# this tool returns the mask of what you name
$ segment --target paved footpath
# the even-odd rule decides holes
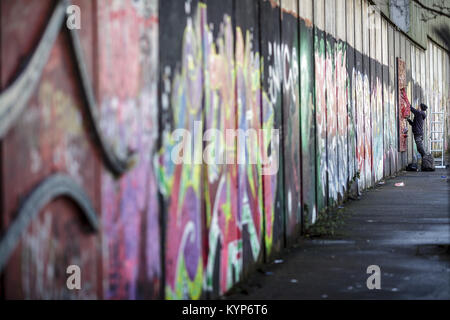
[[[440,169],[433,172],[404,172],[362,195],[360,200],[350,201],[344,204],[344,212],[349,213],[344,224],[333,237],[300,240],[296,248],[288,250],[281,257],[282,263],[265,265],[238,288],[238,292],[230,295],[225,299],[418,299],[450,299],[450,217],[449,208],[450,182],[448,170]],[[381,270],[381,290],[368,290],[366,283],[369,276],[366,272],[369,265],[378,265]],[[393,186],[398,182],[404,182],[404,187]]]

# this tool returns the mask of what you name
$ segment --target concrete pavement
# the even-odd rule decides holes
[[[344,204],[345,223],[334,236],[322,237],[310,239],[302,238],[295,248],[287,250],[281,257],[282,263],[265,265],[247,281],[238,286],[226,299],[450,299],[450,232],[449,199],[450,184],[449,171],[441,169],[434,172],[402,172],[396,177],[385,181],[385,183],[363,193],[360,200],[350,201]],[[367,278],[371,275],[366,272],[368,265],[378,265],[381,270],[381,290],[369,290],[366,285]],[[405,187],[393,186],[398,182],[405,182]]]

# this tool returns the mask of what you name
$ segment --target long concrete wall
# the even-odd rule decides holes
[[[430,140],[432,125],[448,130],[449,93],[449,53],[430,40],[425,52],[365,0],[274,0],[98,1],[82,0],[72,1],[81,8],[81,30],[68,30],[65,25],[67,1],[0,1],[0,134],[1,142],[0,297],[5,298],[194,299],[219,297],[263,263],[274,259],[326,211],[403,169],[417,154],[410,130],[404,140],[405,151],[399,151],[404,120],[399,109],[397,58],[405,62],[404,78],[409,101],[415,106],[423,101],[429,106],[425,142],[428,152],[437,148]],[[210,152],[246,160],[255,153],[257,162],[209,163],[192,161],[174,162],[172,155],[181,151],[176,132],[190,132],[189,151],[183,150],[183,156],[198,157]],[[265,132],[252,143],[236,141],[222,149],[209,142],[223,139],[218,135],[203,139],[206,132],[222,133],[229,129],[279,131],[279,139]],[[67,290],[67,266],[78,265],[82,272],[82,290]],[[267,160],[279,165],[275,174],[262,175]],[[443,124],[432,123],[431,111],[445,112]]]

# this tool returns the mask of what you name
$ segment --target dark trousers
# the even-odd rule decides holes
[[[426,155],[423,142],[423,135],[414,135],[414,139],[417,147],[417,151],[421,154],[422,159]]]

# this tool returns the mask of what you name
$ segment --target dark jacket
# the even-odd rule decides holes
[[[423,137],[423,124],[426,117],[426,113],[423,111],[416,109],[414,109],[411,105],[410,109],[411,111],[414,115],[414,119],[412,122],[409,118],[408,121],[409,123],[412,127],[412,131],[414,135],[422,135]]]

